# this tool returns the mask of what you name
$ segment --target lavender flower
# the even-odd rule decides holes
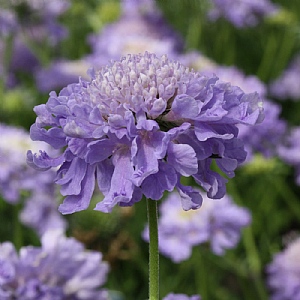
[[[264,18],[270,16],[274,14],[278,11],[278,7],[268,0],[254,0],[250,1],[246,0],[211,0],[212,8],[208,11],[208,16],[211,21],[214,21],[222,17],[226,19],[236,27],[240,28],[247,27],[252,27],[256,25]]]
[[[15,14],[14,11],[2,8],[0,12],[0,36],[2,37],[6,37],[12,34],[16,30],[17,26],[17,19]]]
[[[51,148],[46,143],[40,142],[33,142],[29,137],[27,131],[21,128],[0,124],[0,162],[1,166],[0,171],[0,194],[10,203],[17,203],[20,199],[20,195],[22,190],[32,191],[38,186],[46,189],[48,184],[53,180],[52,172],[43,173],[35,171],[26,164],[26,151],[29,148],[36,152],[39,149],[51,152]]]
[[[54,193],[45,193],[45,191],[34,191],[32,195],[28,198],[26,200],[20,214],[20,221],[25,225],[34,229],[40,237],[46,232],[51,229],[66,229],[67,225],[66,221],[62,217],[57,210],[58,204],[55,200],[56,200]]]
[[[18,300],[29,299],[47,299],[56,300],[73,299],[108,300],[107,291],[100,288],[105,282],[108,270],[108,264],[102,261],[102,256],[100,252],[85,251],[82,244],[72,238],[67,238],[58,230],[53,230],[44,234],[42,238],[42,247],[36,247],[29,246],[21,248],[18,255],[11,242],[6,242],[0,245],[0,297],[4,300],[14,299]]]
[[[207,65],[207,66],[202,68],[202,70],[197,70],[208,76],[215,74],[220,78],[220,80],[231,82],[233,84],[238,86],[246,93],[250,93],[255,92],[259,93],[260,96],[264,98],[266,97],[267,89],[265,85],[257,76],[253,75],[245,75],[241,70],[234,66]]]
[[[243,140],[248,154],[247,159],[248,163],[252,157],[254,153],[261,153],[264,157],[269,158],[278,155],[278,149],[282,147],[282,144],[286,136],[287,130],[287,125],[286,121],[280,118],[281,106],[268,100],[264,100],[264,109],[265,117],[262,123],[251,127],[251,131],[248,126],[242,125],[238,125],[239,131],[239,137]]]
[[[143,195],[154,200],[161,199],[165,191],[172,191],[175,187],[181,195],[182,205],[185,210],[199,208],[203,198],[191,187],[181,185],[180,176],[193,176],[196,182],[204,188],[210,198],[220,198],[224,196],[226,179],[210,168],[212,160],[216,157],[216,163],[227,176],[233,177],[235,168],[246,159],[246,154],[238,137],[237,123],[254,124],[262,119],[261,100],[256,93],[246,94],[240,89],[227,83],[219,82],[217,77],[205,77],[198,73],[192,72],[178,62],[169,61],[165,55],[159,58],[153,54],[146,53],[142,55],[130,55],[110,64],[92,75],[91,82],[80,81],[65,88],[57,95],[53,91],[47,103],[34,107],[38,118],[31,128],[31,139],[45,141],[56,149],[65,148],[64,154],[52,159],[45,151],[35,154],[28,152],[28,163],[36,168],[43,170],[60,166],[55,183],[61,185],[61,194],[67,196],[60,208],[61,213],[71,213],[87,208],[94,190],[95,180],[104,196],[103,202],[97,203],[96,210],[110,212],[115,205],[130,206],[141,199]]]
[[[61,40],[67,36],[67,29],[59,24],[58,17],[62,15],[70,6],[70,1],[68,0],[37,1],[33,0],[26,0],[22,1],[23,9],[17,9],[20,4],[18,1],[15,4],[15,11],[19,11],[18,19],[19,27],[23,29],[21,30],[32,37],[35,40],[45,41],[46,38],[51,45],[55,45]],[[26,11],[26,15],[24,15],[24,11]],[[32,19],[35,22],[31,22]]]
[[[38,88],[41,92],[49,92],[49,90],[53,90],[59,87],[63,87],[78,80],[79,75],[80,76],[85,79],[88,79],[87,71],[90,66],[90,64],[84,59],[78,60],[72,61],[64,60],[54,61],[49,67],[45,69],[38,69],[35,75],[36,84]]]
[[[13,50],[12,48],[11,59],[9,65],[7,61],[5,63],[0,60],[1,64],[0,65],[0,77],[5,83],[7,87],[11,88],[17,85],[18,81],[18,73],[23,72],[29,74],[35,72],[39,65],[39,62],[37,58],[28,47],[24,45],[21,35],[17,34],[14,39]],[[5,41],[0,39],[0,57],[3,58],[5,57],[4,53],[7,51]],[[7,63],[8,65],[6,70],[4,67]]]
[[[121,0],[122,12],[120,19],[112,24],[107,25],[98,33],[93,34],[88,37],[89,42],[92,48],[92,53],[81,59],[76,61],[70,61],[64,60],[54,61],[48,68],[38,70],[35,75],[37,86],[40,91],[45,92],[63,87],[74,82],[80,76],[86,80],[88,79],[86,69],[93,67],[96,69],[103,67],[110,59],[116,60],[127,53],[138,54],[146,51],[155,53],[158,55],[167,54],[170,56],[175,57],[179,51],[183,49],[183,42],[175,32],[167,25],[153,0]]]
[[[271,95],[281,100],[288,99],[295,100],[299,100],[300,98],[300,88],[299,84],[300,68],[300,55],[297,55],[292,61],[286,70],[275,80],[270,84],[270,91]]]
[[[300,283],[299,279],[300,261],[300,238],[298,238],[290,244],[285,250],[275,255],[272,262],[267,266],[267,275],[268,273],[267,281],[271,291],[271,300],[300,300]]]
[[[23,129],[0,124],[0,133],[1,137],[0,142],[0,193],[7,202],[13,204],[18,203],[23,197],[25,207],[22,209],[20,217],[22,223],[34,229],[40,235],[50,228],[57,228],[66,229],[66,223],[57,210],[58,204],[56,201],[55,188],[53,181],[55,177],[55,171],[51,170],[44,172],[37,171],[29,167],[26,163],[26,151],[29,147],[35,151],[41,149],[54,152],[46,143],[40,142],[34,142],[29,139],[28,132]],[[21,197],[23,192],[27,193]]]
[[[171,293],[169,294],[162,299],[165,300],[201,300],[201,297],[198,295],[194,295],[189,297],[189,296],[182,294],[177,294]]]
[[[93,67],[102,67],[110,59],[116,60],[120,57],[129,53],[135,54],[142,53],[146,51],[155,53],[159,56],[166,54],[170,57],[176,56],[179,52],[183,50],[183,43],[181,39],[168,25],[164,20],[162,15],[155,5],[155,1],[151,0],[122,0],[122,13],[121,17],[118,21],[103,28],[99,34],[91,35],[89,39],[93,50],[91,55],[87,59]]]
[[[299,186],[300,184],[300,142],[299,144],[300,138],[300,127],[293,127],[291,131],[287,136],[283,144],[278,147],[278,151],[279,157],[285,161],[287,163],[295,167],[296,169],[296,182]]]
[[[171,258],[174,262],[178,263],[189,258],[191,255],[193,247],[206,242],[210,242],[212,252],[218,255],[223,255],[226,249],[230,249],[235,247],[239,241],[240,237],[240,233],[242,228],[249,225],[251,221],[251,216],[249,212],[246,208],[239,207],[233,203],[229,196],[225,196],[220,200],[214,200],[208,199],[201,191],[201,194],[204,199],[201,209],[191,211],[183,211],[180,205],[180,195],[176,192],[172,192],[160,206],[160,216],[158,225],[159,231],[159,250],[165,255]],[[147,227],[143,233],[144,240],[149,240]]]

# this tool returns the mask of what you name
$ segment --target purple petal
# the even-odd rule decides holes
[[[167,155],[167,160],[169,164],[173,166],[176,170],[176,171],[182,175],[187,177],[198,172],[198,165],[195,151],[192,147],[186,144],[178,144],[170,143],[168,148]]]
[[[215,138],[230,139],[234,137],[234,134],[232,133],[221,133],[217,132],[215,128],[211,125],[203,122],[195,122],[195,133],[199,141],[205,141],[210,138]]]
[[[131,201],[132,196],[134,188],[134,186],[131,180],[134,171],[131,162],[131,158],[130,154],[129,149],[123,150],[125,149],[121,149],[115,153],[113,157],[113,161],[115,168],[111,180],[111,187],[108,193],[103,200],[96,205],[95,210],[99,210],[103,212],[110,212],[116,204],[122,202],[126,203]]]
[[[234,170],[237,168],[238,164],[237,160],[235,159],[227,158],[223,158],[221,159],[217,159],[216,162],[222,172],[223,171],[229,177],[231,178],[235,176]]]
[[[47,170],[51,168],[52,167],[56,167],[60,165],[64,162],[65,159],[64,154],[56,158],[53,158],[49,157],[47,153],[43,151],[40,151],[40,154],[33,154],[31,150],[30,149],[27,153],[27,161],[28,165],[38,170]]]
[[[159,171],[155,174],[148,176],[143,182],[141,187],[142,187],[143,194],[148,198],[155,200],[158,200],[162,198],[164,192],[167,191],[172,191],[177,181],[177,177],[175,169],[171,166],[163,162],[159,162]]]
[[[58,149],[64,147],[66,144],[66,137],[61,128],[54,127],[47,130],[43,128],[38,128],[36,124],[33,124],[30,129],[30,136],[33,141],[43,141],[47,143],[53,147],[53,148]]]
[[[108,139],[104,139],[96,141],[95,141],[88,144],[88,149],[89,149],[86,156],[86,162],[91,164],[103,161],[104,160],[111,156],[114,148],[115,148],[115,143],[112,142]]]
[[[114,168],[111,162],[111,160],[105,160],[97,164],[96,174],[98,186],[101,192],[105,195],[109,192],[111,185],[111,179],[113,174]]]
[[[59,211],[63,214],[68,214],[83,210],[88,208],[91,198],[92,197],[95,185],[95,166],[89,166],[88,164],[86,173],[81,183],[81,192],[77,195],[73,195],[67,196],[64,200],[64,201],[59,207]]]
[[[64,174],[62,178],[57,180],[56,183],[62,186],[60,191],[63,196],[70,195],[78,195],[81,191],[81,183],[83,180],[86,173],[87,167],[87,163],[83,160],[79,158],[74,158],[71,163],[68,169]]]
[[[223,178],[221,175],[216,172],[210,170],[210,167],[211,159],[207,159],[206,161],[200,161],[198,165],[198,173],[193,175],[193,176],[197,183],[201,185],[207,192],[208,197],[215,199],[219,199],[223,197],[225,195],[226,189],[225,185],[227,181],[227,179]]]
[[[200,110],[199,109],[200,101],[197,102],[194,98],[190,96],[185,94],[180,94],[182,95],[177,95],[174,100],[172,106],[172,110],[175,115],[180,118],[194,119],[198,115]]]
[[[176,187],[180,195],[181,199],[182,208],[186,211],[192,209],[197,209],[202,206],[203,199],[199,191],[193,189],[192,187],[188,186],[184,186],[179,183],[178,183]]]

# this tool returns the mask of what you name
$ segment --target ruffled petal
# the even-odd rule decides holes
[[[40,151],[40,154],[33,154],[31,150],[30,150],[28,151],[27,152],[27,161],[28,165],[34,168],[34,169],[41,170],[41,171],[50,169],[52,167],[56,167],[62,164],[65,160],[64,154],[56,158],[52,158],[44,151]]]
[[[193,148],[190,146],[186,144],[178,144],[170,143],[168,148],[167,155],[167,159],[168,163],[174,167],[176,171],[182,175],[187,177],[193,174],[197,173],[198,169],[196,154]]]
[[[87,209],[89,205],[91,198],[92,197],[95,185],[95,166],[89,166],[88,164],[87,169],[85,175],[81,183],[81,190],[79,194],[77,195],[71,195],[66,197],[63,202],[59,207],[59,211],[63,214],[68,214]]]
[[[219,199],[223,197],[226,193],[226,189],[225,184],[227,183],[227,179],[226,179],[216,172],[210,170],[210,167],[211,159],[207,159],[206,161],[200,161],[198,164],[198,173],[193,175],[192,175],[198,184],[200,184],[207,192],[208,197],[215,199]]]
[[[30,136],[33,141],[43,141],[47,143],[56,149],[60,149],[66,145],[66,137],[64,133],[61,128],[54,127],[47,130],[43,128],[38,128],[36,124],[33,124],[30,129]]]
[[[114,166],[114,171],[111,180],[111,185],[110,189],[108,193],[103,200],[96,205],[95,210],[99,210],[107,213],[111,211],[115,205],[121,202],[125,203],[130,202],[133,194],[134,186],[131,180],[133,173],[133,168],[131,162],[131,158],[129,150],[121,149],[115,153],[113,158]]]
[[[56,179],[56,183],[62,186],[60,191],[63,196],[70,195],[78,195],[81,191],[81,183],[83,180],[87,170],[87,165],[85,161],[81,159],[76,157],[72,161],[68,169],[63,175],[63,177],[57,180]]]
[[[111,180],[114,170],[113,164],[112,164],[111,160],[105,160],[97,164],[96,171],[96,175],[98,186],[101,192],[106,196],[109,191],[111,186]]]
[[[112,155],[113,150],[115,147],[115,143],[112,142],[108,139],[103,139],[89,143],[87,147],[88,149],[86,156],[86,162],[91,164],[100,162],[106,159],[110,156]]]
[[[200,111],[199,107],[199,105],[201,109],[202,104],[200,101],[196,101],[193,97],[190,96],[185,94],[180,94],[182,95],[177,95],[174,100],[172,106],[172,111],[175,115],[176,116],[180,118],[192,119],[196,118]]]
[[[180,195],[182,207],[185,211],[192,209],[197,209],[202,206],[203,199],[199,191],[196,190],[189,186],[185,186],[179,183],[176,186],[177,189]]]
[[[177,181],[177,175],[175,169],[170,165],[163,162],[159,162],[159,171],[155,174],[148,176],[143,182],[141,187],[144,195],[148,198],[155,200],[158,200],[162,198],[164,192],[167,191],[172,191]]]

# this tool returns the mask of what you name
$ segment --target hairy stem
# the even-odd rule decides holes
[[[149,300],[159,300],[159,261],[158,240],[158,224],[157,201],[149,199],[147,199],[147,211],[149,227]]]

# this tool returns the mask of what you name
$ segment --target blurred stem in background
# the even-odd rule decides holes
[[[9,70],[12,57],[14,41],[14,34],[10,34],[4,39],[3,43],[3,47],[4,47],[0,61],[2,65],[2,78],[0,78],[0,85],[1,83],[0,90],[0,94],[2,100],[6,87],[7,81],[8,83]]]
[[[21,203],[16,203],[18,204],[13,205],[13,235],[12,239],[14,246],[15,244],[16,249],[20,249],[23,245],[24,247],[23,234],[22,225],[19,218],[19,215],[21,207],[22,206]]]

